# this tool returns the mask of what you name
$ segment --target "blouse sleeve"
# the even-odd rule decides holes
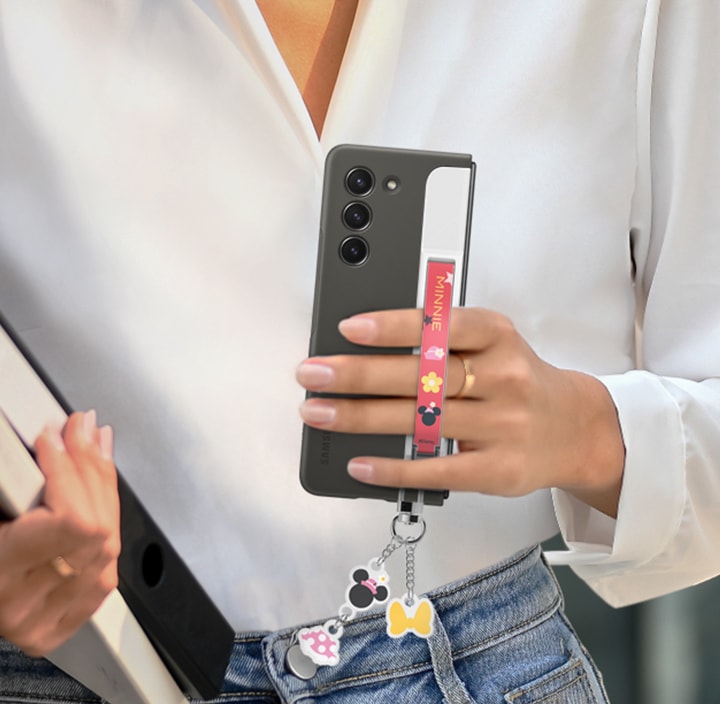
[[[568,564],[608,603],[620,606],[644,600],[700,582],[720,573],[720,40],[720,3],[715,0],[649,0],[638,66],[638,178],[630,227],[638,301],[642,370],[601,378],[615,402],[626,448],[625,470],[617,521],[604,516],[560,490],[553,491],[556,510],[568,550],[549,554],[551,562]]]

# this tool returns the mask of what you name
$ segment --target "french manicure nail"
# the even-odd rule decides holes
[[[305,402],[301,407],[300,412],[302,417],[306,422],[324,425],[333,422],[337,414],[335,407],[331,405],[323,403],[313,403]]]
[[[105,425],[99,429],[99,444],[101,457],[106,460],[113,460],[113,432],[110,426]]]
[[[369,464],[352,460],[349,463],[347,469],[349,475],[359,481],[367,481],[371,479],[374,473],[374,468]]]
[[[349,339],[360,342],[369,341],[373,340],[377,332],[377,325],[375,321],[368,317],[354,316],[340,321],[338,328],[342,335]]]
[[[297,368],[296,377],[299,383],[303,386],[310,389],[318,389],[327,387],[334,381],[334,370],[330,367],[324,364],[304,362]]]
[[[96,424],[97,418],[95,410],[90,410],[84,414],[83,421],[83,431],[86,442],[91,443],[95,443],[95,432],[97,427]]]

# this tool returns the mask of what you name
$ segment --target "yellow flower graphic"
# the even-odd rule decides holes
[[[434,372],[430,372],[430,373],[420,378],[423,385],[423,390],[426,392],[438,393],[442,384],[443,384],[443,379]]]

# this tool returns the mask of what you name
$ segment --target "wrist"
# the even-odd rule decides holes
[[[615,518],[617,514],[625,463],[625,447],[616,407],[606,387],[596,378],[590,375],[571,371],[579,396],[579,428],[576,453],[577,460],[574,480],[562,488],[580,500],[605,514]]]

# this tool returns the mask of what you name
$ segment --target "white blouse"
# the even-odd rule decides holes
[[[428,508],[428,535],[417,550],[419,591],[465,575],[562,530],[569,549],[551,557],[571,565],[609,603],[626,604],[685,586],[720,572],[720,138],[720,4],[714,0],[452,0],[361,0],[321,140],[317,139],[304,104],[252,0],[58,0],[46,3],[0,0],[0,305],[76,409],[97,407],[101,421],[115,426],[118,467],[237,629],[270,629],[331,615],[341,605],[349,570],[377,555],[389,539],[390,503],[319,498],[303,493],[298,480],[301,389],[294,380],[294,369],[307,353],[324,154],[339,142],[470,152],[478,165],[467,302],[507,314],[541,357],[554,364],[595,374],[606,384],[616,403],[627,449],[625,477],[617,522],[558,491],[542,491],[516,500],[454,492],[443,508]]]

